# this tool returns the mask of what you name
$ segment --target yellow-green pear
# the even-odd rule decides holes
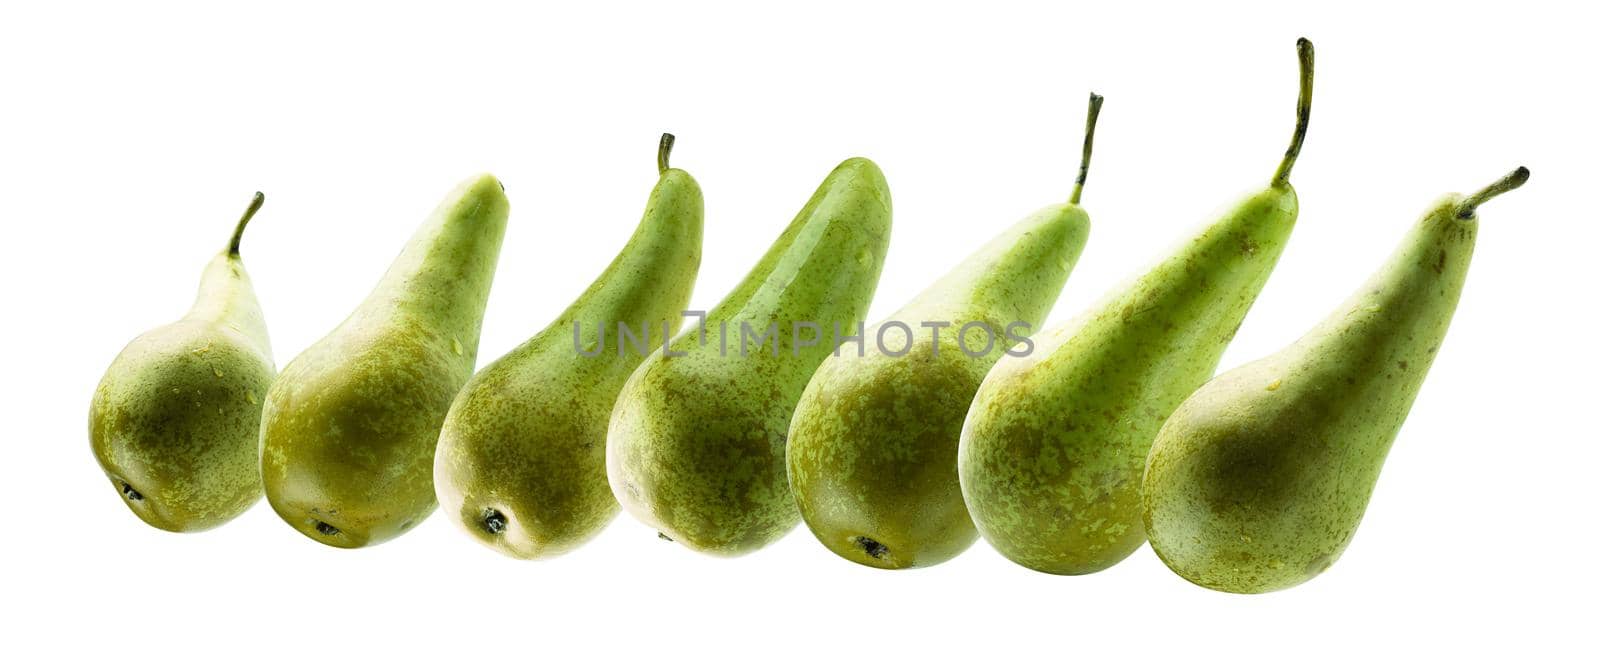
[[[104,374],[91,403],[89,427],[92,450],[116,490],[133,513],[153,527],[178,532],[200,531],[222,525],[246,510],[261,497],[256,446],[263,399],[275,374],[265,322],[239,251],[244,229],[265,199],[257,192],[225,248],[205,267],[197,300],[183,319],[142,334],[126,346]]]
[[[725,556],[744,554],[773,542],[793,528],[799,519],[785,473],[784,455],[792,413],[809,377],[841,336],[858,335],[879,276],[890,233],[891,203],[887,184],[877,165],[864,158],[851,158],[835,168],[757,264],[721,303],[641,364],[621,390],[609,424],[606,460],[610,486],[623,507],[664,537],[698,551]]]
[[[452,191],[418,230],[365,301],[338,327],[287,364],[267,394],[260,440],[262,477],[268,502],[283,520],[306,536],[332,547],[353,548],[382,543],[416,526],[436,508],[432,469],[439,431],[454,396],[473,372],[482,320],[510,208],[502,184],[487,173],[468,180]]]
[[[543,331],[478,372],[455,399],[442,430],[435,462],[435,487],[446,516],[483,544],[515,558],[538,558],[558,555],[580,546],[607,525],[620,509],[608,485],[605,464],[606,433],[611,410],[619,391],[637,365],[677,329],[694,285],[701,257],[703,201],[699,184],[686,172],[667,165],[674,137],[665,133],[658,151],[659,177],[632,238],[589,288]]]
[[[1383,463],[1438,352],[1461,295],[1478,234],[1477,205],[1523,184],[1530,174],[1522,167],[1474,196],[1446,195],[1427,211],[1387,261],[1359,290],[1308,333],[1280,352],[1217,376],[1184,401],[1162,428],[1151,450],[1143,483],[1144,525],[1156,554],[1176,573],[1201,586],[1228,592],[1261,593],[1295,586],[1324,572],[1347,548],[1365,511]]]
[[[972,398],[988,369],[1047,315],[1080,255],[1089,233],[1089,215],[1078,205],[1089,162],[1094,128],[1102,98],[1091,93],[1079,175],[1069,202],[1046,206],[1021,220],[979,249],[886,320],[868,329],[865,352],[849,349],[825,361],[811,379],[794,412],[787,455],[789,481],[806,524],[821,543],[841,557],[868,566],[891,569],[931,566],[955,557],[976,541],[977,534],[963,502],[955,464],[962,422]]]
[[[1290,146],[1271,181],[1220,214],[1153,267],[1112,292],[1089,310],[1040,336],[1033,355],[1001,359],[984,380],[967,414],[960,447],[959,474],[966,504],[982,536],[1005,557],[1028,568],[1055,574],[1085,574],[1109,568],[1143,544],[1139,490],[1145,457],[1163,421],[1189,393],[1208,380],[1278,260],[1298,217],[1298,199],[1288,179],[1309,125],[1314,55],[1309,40],[1298,42],[1300,85],[1295,128]]]

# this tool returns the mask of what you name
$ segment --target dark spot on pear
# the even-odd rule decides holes
[[[883,559],[889,552],[889,548],[885,545],[871,538],[862,536],[858,536],[853,539],[856,545],[862,549],[866,554],[875,559]]]
[[[144,499],[143,495],[126,482],[120,482],[120,488],[121,494],[131,501],[141,501]]]
[[[484,530],[491,535],[497,535],[505,531],[507,524],[507,520],[504,514],[496,509],[490,508],[484,510],[480,522]]]
[[[339,529],[325,522],[318,520],[315,524],[315,529],[321,534],[327,536],[335,536],[341,533]]]

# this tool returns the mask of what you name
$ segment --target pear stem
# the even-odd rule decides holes
[[[660,139],[657,158],[658,166],[658,173],[664,173],[670,169],[669,160],[671,152],[675,143],[675,136],[670,133],[663,133]]]
[[[233,256],[239,256],[241,238],[247,225],[264,203],[264,195],[260,192],[256,192],[247,208],[241,217],[229,242],[228,253]]]
[[[1297,41],[1300,74],[1299,91],[1296,113],[1296,124],[1292,141],[1282,160],[1272,181],[1273,186],[1287,185],[1290,173],[1300,152],[1309,125],[1311,108],[1314,72],[1314,51],[1312,43],[1302,36]]]
[[[1526,183],[1531,174],[1529,169],[1520,165],[1517,169],[1481,190],[1465,198],[1458,208],[1456,215],[1458,219],[1466,220],[1473,217],[1478,206],[1497,196],[1518,188]]]
[[[1098,117],[1103,101],[1103,97],[1091,92],[1089,98],[1089,106],[1080,164],[1069,203],[1075,205],[1079,203],[1084,185],[1086,180],[1092,154],[1094,135]]]

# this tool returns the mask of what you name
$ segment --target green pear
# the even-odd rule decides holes
[[[474,370],[481,323],[510,209],[499,180],[482,174],[461,184],[423,223],[371,294],[343,323],[288,364],[267,393],[260,440],[262,477],[268,502],[283,519],[306,536],[330,546],[352,548],[378,544],[405,532],[426,518],[436,506],[432,468],[439,431],[452,399]]]
[[[1082,250],[1089,231],[1089,216],[1078,204],[1086,174],[1101,97],[1091,94],[1083,158],[1071,200],[1039,209],[990,241],[888,318],[869,329],[866,353],[838,355],[824,362],[811,379],[794,412],[787,455],[788,478],[803,519],[820,542],[839,556],[867,566],[896,569],[936,565],[961,554],[978,536],[963,502],[955,465],[960,431],[969,404],[989,367],[1049,313]]]
[[[434,469],[436,491],[448,517],[483,544],[517,558],[549,557],[577,548],[601,530],[619,511],[606,478],[605,441],[612,406],[625,381],[652,347],[659,347],[678,327],[692,290],[700,261],[703,212],[702,190],[688,172],[667,167],[673,136],[665,134],[659,149],[660,176],[633,237],[596,281],[546,329],[476,374],[453,403],[441,433]],[[616,342],[607,349],[606,330],[614,328]],[[643,340],[624,340],[623,327]]]
[[[142,334],[126,346],[105,373],[92,399],[89,425],[91,445],[96,458],[127,506],[150,526],[177,532],[203,531],[226,523],[253,505],[261,496],[256,447],[263,398],[273,378],[274,369],[265,322],[239,252],[243,230],[265,200],[258,192],[236,226],[230,244],[205,267],[198,296],[189,312],[180,320]]]
[[[1212,376],[1220,358],[1274,268],[1296,222],[1299,201],[1288,179],[1308,127],[1313,73],[1313,46],[1303,38],[1299,41],[1300,85],[1297,120],[1291,144],[1271,182],[1225,211],[1151,269],[1111,293],[1086,312],[1041,335],[1034,355],[1001,359],[982,383],[966,417],[959,452],[959,475],[967,506],[981,535],[1006,558],[1029,568],[1053,574],[1085,574],[1109,568],[1143,544],[1139,488],[1145,457],[1162,422],[1188,394]]]
[[[717,307],[640,365],[622,389],[610,421],[606,457],[610,486],[624,508],[665,537],[701,552],[730,556],[754,551],[786,534],[799,520],[785,474],[785,447],[792,411],[811,374],[833,348],[829,341],[857,332],[876,287],[890,233],[891,207],[889,189],[877,165],[862,157],[840,163],[756,265]]]
[[[1421,218],[1388,261],[1350,299],[1294,344],[1270,356],[1218,376],[1185,400],[1162,428],[1151,451],[1143,484],[1144,522],[1153,549],[1174,572],[1203,587],[1235,593],[1263,593],[1302,584],[1326,570],[1348,546],[1365,511],[1383,463],[1437,353],[1457,305],[1473,253],[1478,229],[1477,205],[1525,183],[1530,172],[1521,168],[1470,198],[1455,194],[1442,198]]]

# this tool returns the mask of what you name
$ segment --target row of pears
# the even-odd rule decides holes
[[[1444,338],[1471,260],[1480,204],[1527,181],[1523,167],[1474,195],[1448,195],[1429,210],[1379,272],[1314,330],[1277,354],[1213,378],[1220,359],[1285,249],[1299,212],[1290,176],[1309,125],[1313,75],[1312,44],[1299,40],[1300,89],[1292,141],[1270,181],[1207,222],[1171,253],[1076,317],[1031,337],[1016,328],[1045,321],[1087,242],[1090,217],[1080,205],[1102,98],[1091,93],[1079,170],[1069,200],[1039,209],[993,238],[881,323],[864,323],[889,245],[892,206],[887,182],[874,162],[853,157],[835,168],[740,282],[709,312],[686,311],[700,265],[704,204],[696,179],[669,164],[674,137],[664,134],[657,151],[658,179],[634,234],[599,277],[545,329],[474,374],[481,323],[509,214],[504,187],[489,174],[465,181],[426,219],[377,286],[345,321],[276,374],[264,320],[240,256],[240,237],[263,201],[258,192],[221,253],[207,266],[196,303],[181,320],[136,337],[111,364],[91,401],[90,438],[96,458],[129,509],[153,527],[182,532],[213,528],[242,513],[263,495],[287,524],[322,544],[350,548],[378,544],[412,529],[442,503],[446,517],[487,546],[518,558],[554,557],[584,544],[624,508],[663,538],[712,555],[739,556],[774,542],[802,522],[828,550],[857,563],[890,570],[935,565],[959,555],[981,536],[1005,557],[1034,571],[1088,574],[1115,565],[1147,541],[1172,571],[1207,588],[1253,594],[1293,586],[1324,571],[1349,544],[1392,443]]]

